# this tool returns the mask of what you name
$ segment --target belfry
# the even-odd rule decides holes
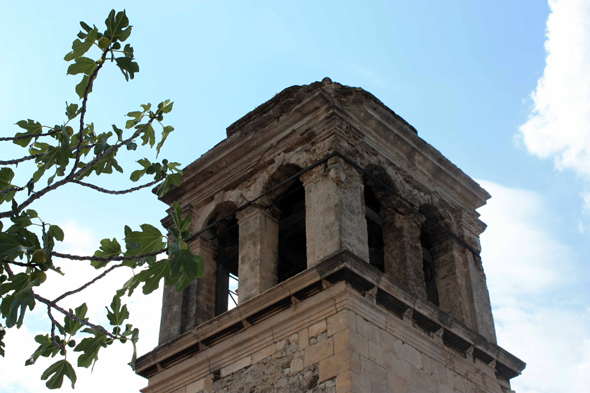
[[[176,200],[193,219],[191,231],[196,235],[188,245],[205,260],[205,275],[177,294],[172,287],[164,290],[159,346],[136,361],[137,373],[149,380],[143,393],[260,392],[494,392],[511,393],[510,379],[520,374],[526,364],[497,345],[493,319],[480,252],[479,237],[486,227],[476,211],[491,195],[420,137],[415,129],[368,92],[325,80],[286,89],[227,128],[227,138],[184,169],[182,183],[161,199],[169,204]],[[171,225],[169,216],[161,221],[165,227]]]

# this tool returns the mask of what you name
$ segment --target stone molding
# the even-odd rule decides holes
[[[233,359],[237,362],[242,354],[253,350],[252,346],[258,341],[261,348],[266,342],[261,333],[266,330],[266,337],[283,337],[313,316],[304,314],[304,310],[321,314],[320,300],[329,297],[328,308],[337,313],[348,301],[336,293],[342,293],[343,285],[369,297],[374,298],[375,310],[382,309],[388,310],[381,319],[394,318],[411,320],[411,325],[426,333],[433,340],[441,339],[445,346],[452,349],[462,357],[477,359],[493,367],[497,375],[506,380],[519,375],[525,367],[525,363],[446,313],[421,298],[409,294],[391,278],[377,270],[348,251],[342,251],[327,258],[322,262],[229,311],[140,357],[136,364],[138,374],[150,379],[151,386],[165,380],[175,380],[182,369],[189,369],[193,378],[214,371],[216,367]],[[150,387],[143,392],[158,392]],[[223,358],[214,358],[213,353],[218,353]],[[283,324],[283,328],[272,323]],[[306,304],[314,305],[306,308]]]

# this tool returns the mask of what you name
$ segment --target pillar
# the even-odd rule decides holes
[[[215,316],[215,297],[216,263],[215,258],[217,251],[217,245],[200,237],[189,243],[192,252],[203,257],[205,263],[204,276],[194,281],[181,292],[177,292],[174,286],[168,286],[164,288],[162,308],[162,314],[159,337],[159,344],[162,344],[207,321]]]
[[[365,209],[363,197],[363,186],[362,176],[353,168],[339,158],[335,157],[328,161],[327,165],[321,165],[303,174],[300,178],[305,187],[307,256],[307,266],[311,267],[319,262],[324,258],[340,250],[347,249],[368,262],[369,256],[367,227],[365,219]]]
[[[382,224],[382,229],[384,245],[384,253],[385,273],[399,282],[409,292],[425,298],[426,294],[423,268],[422,251],[420,240],[421,229],[420,228],[421,218],[414,215],[402,215],[389,208],[382,210],[379,216]]]
[[[238,302],[242,303],[258,295],[276,285],[278,281],[277,275],[278,267],[278,248],[279,222],[274,213],[271,209],[267,210],[263,206],[252,205],[237,214],[239,226],[239,260],[238,275],[239,279]]]

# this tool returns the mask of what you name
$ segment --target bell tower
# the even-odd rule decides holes
[[[205,259],[205,275],[180,293],[165,288],[158,347],[137,360],[137,373],[149,379],[143,393],[260,392],[510,392],[510,379],[520,374],[526,364],[497,345],[493,319],[480,252],[479,237],[486,227],[476,211],[491,195],[420,137],[415,129],[364,89],[343,86],[326,78],[321,82],[287,88],[227,128],[227,138],[184,169],[182,184],[162,198],[168,205],[176,200],[193,219],[191,249]],[[162,221],[165,227],[172,221],[169,216]]]

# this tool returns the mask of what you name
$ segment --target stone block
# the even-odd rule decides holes
[[[355,332],[349,330],[349,340],[350,344],[349,348],[359,354],[368,358],[369,356],[368,343],[368,339]]]
[[[291,361],[290,368],[292,373],[295,373],[300,371],[303,370],[304,366],[303,359],[299,358],[296,358]]]
[[[327,327],[326,320],[322,320],[314,324],[309,327],[309,337],[314,337],[326,331]]]
[[[275,345],[274,343],[252,354],[252,364],[255,364],[268,357],[272,355],[275,351]]]
[[[357,315],[356,322],[357,332],[366,338],[376,343],[376,344],[380,344],[380,329],[375,325],[366,320],[359,315]]]
[[[308,329],[306,328],[302,330],[301,330],[298,335],[299,337],[299,349],[302,350],[306,349],[309,345],[309,336]]]
[[[334,353],[338,353],[344,350],[349,349],[350,345],[350,339],[349,330],[347,329],[337,333],[333,336],[334,344]]]
[[[374,379],[379,380],[383,380],[385,377],[385,368],[379,365],[367,358],[360,356],[361,369],[361,373],[368,376],[372,380]]]
[[[349,328],[349,326],[346,309],[338,313],[327,318],[327,333],[329,337],[341,331]]]
[[[252,356],[248,356],[244,358],[225,367],[220,370],[220,377],[224,377],[232,373],[242,369],[251,365],[252,363]]]
[[[416,368],[421,369],[423,365],[422,364],[422,357],[421,353],[411,346],[407,344],[404,344],[404,350],[405,354],[404,359],[409,363],[415,366]]]
[[[336,389],[337,393],[352,393],[351,378],[351,372],[349,371],[345,371],[337,376],[335,381],[336,383]]]
[[[203,391],[208,392],[212,389],[213,385],[213,377],[210,375],[190,384],[186,386],[186,393],[197,393]]]
[[[384,367],[386,367],[387,366],[384,355],[383,350],[381,346],[369,341],[368,345],[369,347],[369,359],[374,362]]]
[[[328,339],[313,345],[309,346],[305,351],[305,359],[304,363],[305,367],[311,365],[329,357],[334,354],[333,341],[332,336]]]
[[[407,380],[399,376],[392,373],[387,373],[387,387],[391,393],[409,393],[409,384]]]
[[[350,355],[349,351],[343,351],[334,355],[319,362],[319,382],[321,382],[336,377],[343,372],[350,371]]]

